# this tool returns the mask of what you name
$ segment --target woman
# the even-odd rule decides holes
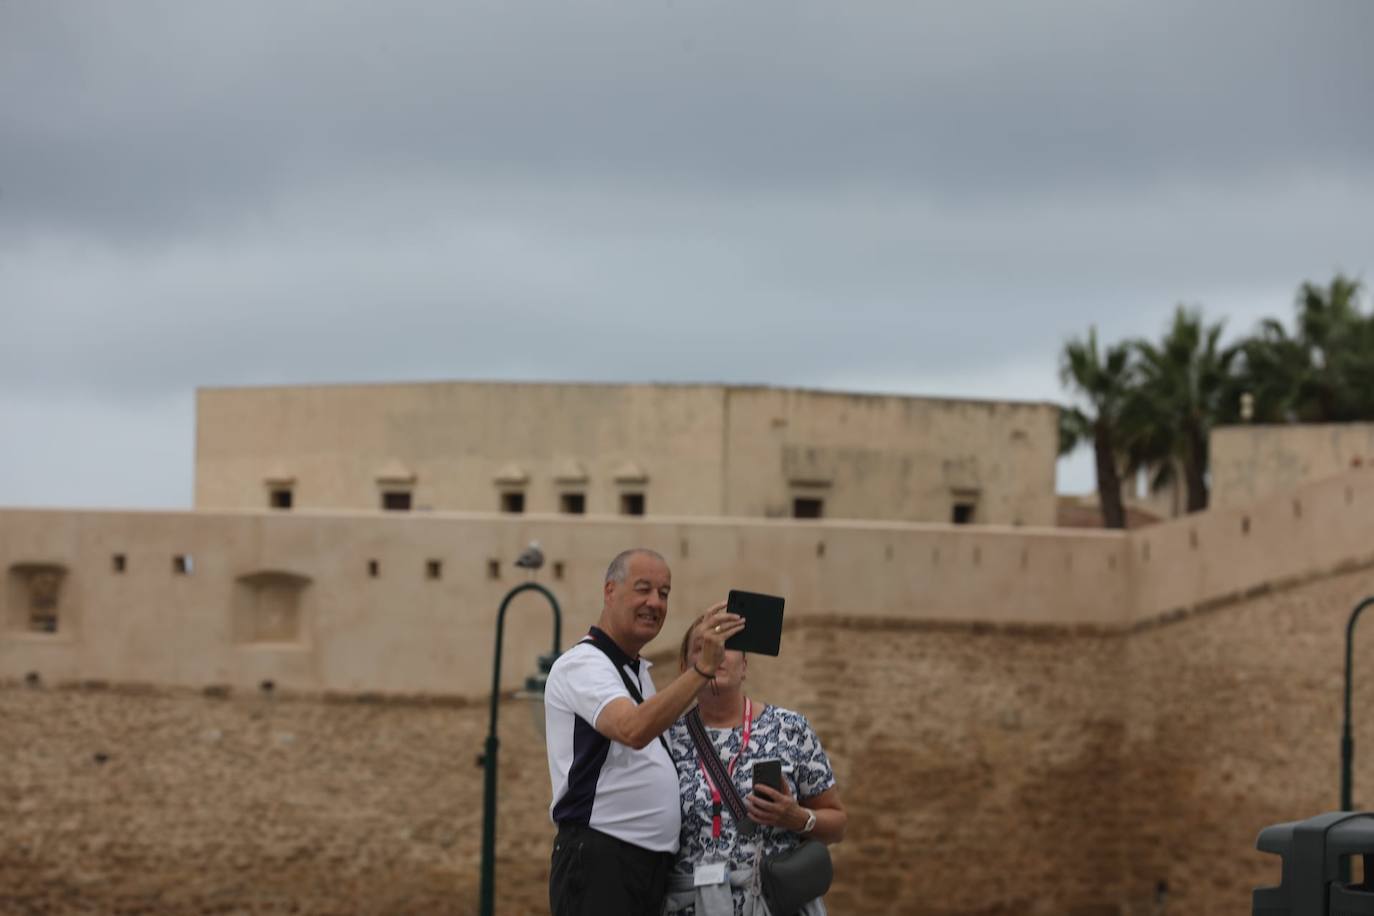
[[[763,916],[768,913],[755,876],[761,859],[793,848],[809,837],[829,845],[841,841],[847,821],[829,761],[815,733],[801,713],[752,700],[743,692],[749,664],[744,652],[727,650],[719,667],[698,694],[697,708],[716,751],[756,826],[752,833],[742,832],[699,758],[684,716],[668,730],[668,741],[678,768],[682,821],[681,846],[671,872],[664,916]],[[783,768],[783,791],[752,783],[755,761],[780,758]],[[686,632],[679,652],[682,671],[697,664],[700,652],[699,619]],[[824,916],[826,910],[818,898],[801,910],[805,916]]]

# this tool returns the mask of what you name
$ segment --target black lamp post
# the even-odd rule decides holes
[[[504,622],[507,608],[514,597],[525,591],[537,591],[547,599],[553,611],[553,647],[550,653],[539,658],[540,674],[526,679],[526,691],[542,694],[546,677],[559,653],[561,625],[561,613],[557,600],[548,589],[534,582],[526,582],[508,591],[501,604],[498,613],[490,707],[489,731],[486,739],[484,752],[477,763],[484,768],[484,793],[479,916],[494,916],[494,872],[497,764],[498,754],[497,723]]]
[[[1341,745],[1341,811],[1353,811],[1353,783],[1352,772],[1354,751],[1351,719],[1352,689],[1353,631],[1360,613],[1367,607],[1374,603],[1374,595],[1362,600],[1353,610],[1348,622],[1346,636],[1344,701],[1344,712]]]

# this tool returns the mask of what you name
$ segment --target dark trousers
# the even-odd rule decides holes
[[[672,859],[672,854],[647,850],[584,826],[561,825],[554,843],[550,873],[550,905],[552,916],[660,916]]]

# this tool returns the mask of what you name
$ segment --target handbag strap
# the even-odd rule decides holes
[[[748,817],[747,810],[735,787],[726,766],[719,757],[707,733],[698,708],[694,707],[686,715],[686,724],[699,758],[715,783],[722,798],[737,822],[737,828],[741,834],[747,836],[752,834],[757,824]]]

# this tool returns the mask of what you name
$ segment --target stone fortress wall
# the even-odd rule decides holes
[[[669,625],[655,648],[660,683],[673,672],[672,645],[690,616],[733,586],[789,596],[783,657],[751,661],[753,691],[809,715],[832,754],[852,820],[849,838],[836,849],[835,913],[990,914],[1245,914],[1251,886],[1277,881],[1278,863],[1252,849],[1260,826],[1336,808],[1342,643],[1348,611],[1374,588],[1374,473],[1359,467],[1251,502],[1124,533],[872,522],[434,513],[403,516],[322,511],[160,513],[0,510],[0,723],[14,750],[0,761],[0,911],[203,912],[473,912],[480,831],[480,771],[471,765],[485,730],[495,606],[523,576],[509,562],[530,539],[541,540],[549,560],[539,577],[565,604],[564,644],[594,619],[605,560],[628,543],[658,547],[676,574]],[[498,874],[501,913],[540,913],[549,834],[543,749],[518,700],[504,700]],[[533,597],[513,608],[505,653],[506,687],[516,687],[548,639],[548,611]],[[1373,804],[1374,756],[1357,720],[1356,806]],[[1374,708],[1374,678],[1361,679],[1358,659],[1374,657],[1374,631],[1357,638],[1356,711]]]
[[[36,671],[49,678],[191,686],[252,686],[265,679],[298,690],[475,696],[489,688],[491,635],[500,598],[526,575],[510,563],[529,540],[540,540],[548,560],[540,578],[561,599],[568,639],[595,620],[605,562],[625,545],[646,544],[663,552],[676,572],[667,638],[674,638],[692,615],[736,587],[787,595],[789,622],[825,614],[881,620],[1127,628],[1365,559],[1374,529],[1374,474],[1354,470],[1238,510],[1216,510],[1126,533],[890,523],[685,518],[645,519],[487,514],[365,515],[319,512],[152,512],[0,511],[0,565],[6,577],[0,600],[0,678]],[[523,681],[522,661],[548,649],[547,611],[522,612],[511,616],[506,687]]]
[[[1359,468],[1374,468],[1374,423],[1335,423],[1331,424],[1236,425],[1215,429],[1210,438],[1210,462],[1212,485],[1212,505],[1222,508],[1236,508],[1291,490],[1310,482]]]
[[[488,692],[496,611],[505,593],[529,577],[510,562],[530,540],[539,540],[548,559],[538,579],[555,593],[563,607],[565,643],[586,630],[599,612],[602,579],[608,559],[626,545],[645,544],[663,551],[675,573],[666,638],[674,639],[692,616],[736,587],[788,596],[788,621],[837,612],[879,619],[1122,625],[1129,619],[1127,549],[1122,538],[1094,532],[863,523],[675,519],[631,520],[527,515],[354,515],[298,512],[142,513],[23,510],[0,512],[0,561],[7,573],[0,652],[0,676],[18,677],[33,669],[48,677],[189,686],[254,686],[264,679],[297,690],[474,696]],[[549,614],[538,597],[518,598],[507,628],[506,687],[521,684],[530,658],[550,648]],[[56,577],[55,632],[34,630],[36,576]]]
[[[1286,498],[1270,508],[1295,547],[1327,505],[1362,521],[1364,533],[1302,573],[1297,562],[1248,580],[1212,579],[1205,590],[1171,592],[1117,620],[1020,622],[882,615],[842,606],[791,617],[782,658],[750,660],[751,693],[805,712],[832,756],[851,817],[849,837],[835,849],[837,880],[830,902],[835,913],[1080,915],[1246,914],[1250,887],[1277,880],[1278,863],[1252,849],[1260,827],[1335,807],[1343,627],[1351,606],[1374,589],[1368,532],[1374,475],[1350,475],[1304,490],[1301,516]],[[12,743],[0,765],[0,912],[473,913],[479,855],[481,771],[472,765],[487,724],[484,697],[402,697],[245,686],[192,689],[107,682],[49,666],[34,652],[11,670],[43,670],[33,687],[9,677],[0,689],[0,721]],[[502,702],[497,911],[528,915],[542,911],[550,829],[544,749],[522,701]],[[1261,534],[1266,515],[1254,509],[1247,534],[1241,513],[1197,533],[1188,519],[1153,532],[1148,567],[1166,577],[1165,556],[1196,584],[1206,564],[1185,561],[1228,538],[1238,544]],[[1374,760],[1362,719],[1357,725],[1356,805],[1374,792]],[[665,635],[654,653],[660,682],[674,671],[672,639]],[[1138,536],[1108,535],[1093,540],[1126,544],[1117,564],[1146,553]],[[1356,710],[1374,709],[1374,678],[1356,678]],[[479,634],[482,679],[489,676],[489,621]],[[517,610],[544,635],[546,610],[537,606]],[[1374,658],[1373,631],[1359,635],[1356,658]],[[34,638],[6,642],[8,652],[33,650]],[[506,666],[518,666],[519,650],[507,646]]]

